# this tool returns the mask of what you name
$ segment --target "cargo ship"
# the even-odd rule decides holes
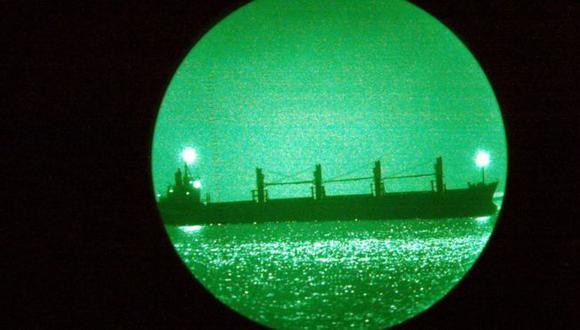
[[[174,183],[168,187],[167,193],[159,198],[158,206],[163,219],[167,225],[197,225],[243,223],[258,223],[287,221],[364,220],[417,219],[429,219],[490,216],[496,213],[497,207],[492,201],[498,182],[486,183],[484,174],[481,183],[468,183],[466,188],[456,189],[447,189],[444,179],[442,157],[437,157],[432,173],[397,176],[383,176],[380,161],[375,162],[372,176],[330,180],[324,180],[322,174],[322,165],[316,164],[312,180],[270,183],[266,182],[264,172],[261,168],[256,168],[256,186],[252,193],[252,200],[213,203],[207,198],[202,202],[199,181],[192,176],[186,163],[183,170],[177,169]],[[384,181],[420,177],[435,177],[431,181],[431,190],[421,191],[393,192],[386,191]],[[326,195],[325,184],[336,182],[361,181],[359,180],[372,180],[369,194]],[[269,198],[267,186],[311,184],[311,196],[295,198]]]

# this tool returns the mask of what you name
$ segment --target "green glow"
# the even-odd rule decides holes
[[[488,152],[484,151],[478,151],[477,155],[476,156],[475,161],[478,167],[487,167],[490,163],[490,156]]]
[[[254,168],[263,167],[268,180],[280,179],[273,172],[289,174],[307,170],[301,179],[308,179],[314,163],[322,163],[326,177],[336,176],[361,167],[357,175],[368,175],[372,165],[365,165],[382,156],[385,175],[431,169],[433,159],[440,155],[444,157],[446,181],[449,188],[464,187],[467,181],[478,182],[480,175],[473,167],[473,152],[483,148],[494,154],[494,166],[485,172],[489,180],[499,179],[500,191],[504,189],[507,156],[504,128],[496,99],[483,71],[467,48],[445,27],[432,17],[411,4],[401,1],[344,0],[292,1],[263,1],[257,0],[241,8],[212,29],[200,40],[186,57],[173,78],[162,103],[154,135],[152,160],[155,191],[164,192],[181,160],[176,158],[186,146],[194,146],[204,161],[196,163],[196,169],[213,201],[248,200],[255,185]],[[368,185],[365,181],[327,187],[327,194],[368,193]],[[307,196],[310,188],[300,186],[270,187],[270,197]],[[393,191],[430,189],[428,180],[391,181],[388,188]]]
[[[384,176],[432,172],[434,158],[443,156],[447,189],[464,188],[468,182],[499,181],[495,202],[501,207],[507,172],[507,148],[500,110],[488,80],[473,56],[454,34],[427,13],[404,1],[348,0],[256,0],[233,13],[208,32],[188,54],[174,76],[161,105],[153,141],[152,161],[154,190],[165,193],[177,166],[193,163],[194,187],[211,193],[211,201],[249,200],[255,185],[255,167],[262,167],[269,183],[283,178],[280,174],[307,173],[295,179],[310,179],[314,164],[322,163],[326,178],[361,169],[353,175],[371,175],[372,162],[381,158]],[[198,280],[223,302],[250,319],[278,329],[311,328],[335,329],[350,328],[382,328],[398,324],[430,307],[452,289],[476,261],[492,232],[496,216],[458,219],[333,222],[323,223],[283,223],[166,227],[176,250]],[[430,190],[430,181],[425,179],[388,181],[387,191]],[[269,197],[309,196],[309,186],[268,186]],[[328,194],[369,193],[368,182],[350,182],[326,187]]]
[[[188,147],[182,151],[181,156],[184,162],[188,164],[189,165],[193,164],[196,161],[197,157],[197,153],[195,149]]]
[[[442,297],[464,276],[483,249],[495,224],[495,217],[484,219],[465,219],[398,221],[378,222],[374,221],[303,223],[286,223],[249,225],[205,226],[202,230],[192,231],[168,226],[168,231],[180,256],[201,282],[219,299],[243,315],[274,329],[343,329],[347,328],[380,329],[397,324],[425,310]]]
[[[180,227],[180,231],[181,230],[185,233],[191,233],[199,231],[203,228],[203,226],[197,225],[193,225],[191,226],[184,226]]]

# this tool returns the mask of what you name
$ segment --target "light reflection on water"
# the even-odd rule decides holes
[[[461,219],[336,222],[308,222],[230,225],[197,227],[193,230],[168,226],[168,232],[179,254],[198,280],[220,300],[248,318],[277,329],[382,328],[397,324],[423,311],[445,295],[467,272],[485,245],[493,229],[495,218],[484,221],[467,218]]]

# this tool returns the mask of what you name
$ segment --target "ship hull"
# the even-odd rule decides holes
[[[272,199],[264,203],[257,203],[253,201],[231,202],[205,204],[193,204],[159,203],[159,209],[165,223],[172,225],[196,225],[242,223],[255,223],[291,221],[353,220],[357,219],[374,220],[403,219],[415,218],[420,219],[454,218],[488,216],[496,213],[497,207],[492,201],[493,194],[497,186],[497,182],[488,184],[475,186],[465,189],[447,190],[443,192],[411,192],[387,193],[382,196],[360,195],[327,196],[321,200],[307,198]]]

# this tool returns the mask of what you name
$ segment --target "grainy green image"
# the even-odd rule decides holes
[[[363,0],[307,1],[257,0],[232,13],[209,31],[186,56],[171,82],[160,109],[153,141],[153,182],[163,220],[175,248],[195,277],[226,305],[262,325],[282,329],[384,328],[403,322],[433,305],[455,286],[475,262],[493,231],[506,182],[507,154],[504,129],[498,104],[482,68],[461,41],[436,19],[408,2]]]
[[[244,315],[265,325],[278,329],[334,329],[357,328],[381,329],[401,322],[425,310],[442,297],[457,283],[470,268],[486,244],[494,225],[495,218],[461,219],[367,221],[349,222],[289,223],[248,225],[168,227],[169,234],[183,260],[201,282],[222,301]]]

